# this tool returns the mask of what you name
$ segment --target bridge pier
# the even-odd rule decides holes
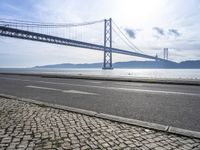
[[[112,20],[111,18],[107,20],[105,18],[104,34],[104,61],[102,70],[103,69],[113,69],[112,64]]]

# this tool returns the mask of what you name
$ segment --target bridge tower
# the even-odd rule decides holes
[[[164,59],[168,60],[168,48],[164,48]]]
[[[113,69],[112,66],[112,19],[110,18],[111,19],[106,20],[108,19],[105,19],[104,32],[104,58],[103,69]]]
[[[156,61],[157,63],[158,61],[158,57],[157,53],[155,57],[156,59],[155,58]]]

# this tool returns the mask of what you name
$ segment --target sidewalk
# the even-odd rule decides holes
[[[198,139],[190,138],[167,133],[124,124],[88,116],[80,114],[52,108],[50,107],[33,104],[12,99],[0,98],[0,150],[7,149],[25,149],[29,150],[34,149],[60,149],[58,150],[67,149],[127,149],[146,150],[150,149],[161,150],[165,149],[168,150],[172,149],[189,150],[200,150],[200,140]]]

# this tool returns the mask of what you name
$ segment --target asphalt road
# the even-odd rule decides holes
[[[40,77],[9,75],[0,75],[0,93],[5,94],[38,100],[46,102],[54,103],[89,110],[125,117],[145,121],[167,125],[191,130],[200,131],[200,86],[179,85],[159,84],[141,83],[127,82],[105,81],[73,79],[44,78]]]

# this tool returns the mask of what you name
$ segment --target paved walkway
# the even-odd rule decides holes
[[[172,149],[189,150],[193,149],[200,150],[200,140],[166,133],[133,126],[101,119],[84,115],[69,112],[44,106],[41,106],[20,101],[2,98],[0,98],[0,149],[25,149],[29,150],[34,149],[94,149],[127,149],[146,150],[150,149],[161,150],[165,149],[168,150]]]

